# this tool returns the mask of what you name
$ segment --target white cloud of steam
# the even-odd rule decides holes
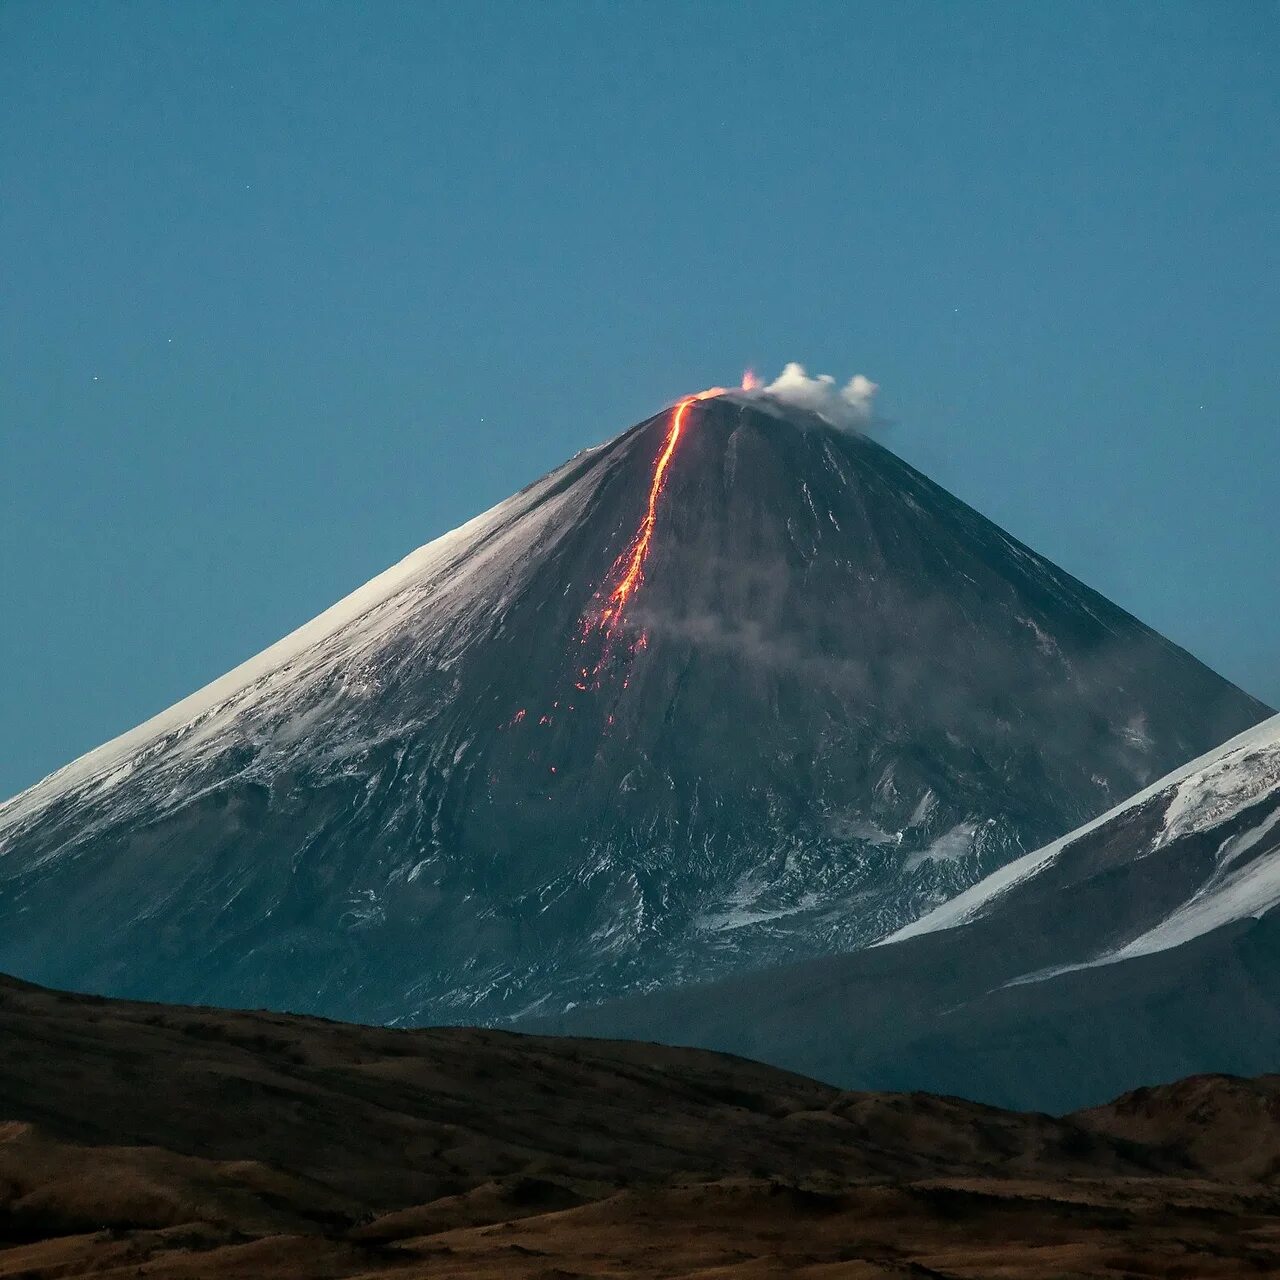
[[[852,430],[865,429],[874,423],[874,399],[879,388],[877,384],[859,373],[842,386],[838,386],[834,377],[828,374],[810,376],[801,364],[790,361],[773,383],[737,393],[754,401],[770,399],[813,412],[834,426]]]

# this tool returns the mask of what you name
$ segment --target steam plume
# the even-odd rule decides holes
[[[828,374],[810,376],[802,365],[796,362],[789,362],[774,381],[766,385],[745,386],[735,394],[757,401],[773,400],[812,411],[833,425],[845,429],[864,429],[874,423],[874,399],[878,389],[878,384],[859,373],[842,386],[838,386],[834,377]]]

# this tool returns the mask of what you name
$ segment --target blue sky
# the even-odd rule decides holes
[[[596,4],[8,3],[0,5],[0,599],[0,794],[8,794],[222,673],[416,546],[685,391],[798,359],[813,369],[877,379],[891,447],[1011,531],[1271,703],[1280,703],[1278,187],[1280,9],[1269,3]]]

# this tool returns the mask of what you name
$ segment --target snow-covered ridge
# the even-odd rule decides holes
[[[1248,831],[1228,842],[1234,849],[1227,850],[1218,873],[1195,895],[1159,925],[1106,956],[1105,960],[1120,960],[1135,956],[1149,954],[1179,945],[1223,925],[1249,917],[1259,918],[1280,903],[1280,867],[1274,859],[1266,858],[1226,870],[1239,855],[1258,844],[1272,833],[1280,822],[1280,807]]]
[[[0,854],[4,853],[4,835],[63,796],[90,785],[103,790],[125,779],[152,745],[177,738],[188,751],[258,704],[278,698],[286,689],[295,690],[368,649],[407,618],[421,593],[437,585],[451,596],[476,594],[491,586],[548,526],[572,520],[600,479],[590,468],[556,493],[565,476],[604,445],[580,453],[522,491],[414,551],[272,645],[138,726],[94,749],[0,805]]]
[[[1280,716],[1274,716],[1167,775],[1093,821],[1003,867],[968,890],[880,941],[879,946],[962,925],[990,914],[1011,889],[1045,872],[1084,837],[1119,820],[1156,798],[1164,801],[1161,826],[1154,838],[1132,849],[1132,858],[1150,857],[1185,837],[1222,827],[1272,794],[1280,796]],[[1249,829],[1227,838],[1217,851],[1217,869],[1211,878],[1161,923],[1113,951],[1068,968],[1107,963],[1176,946],[1226,923],[1265,913],[1280,902],[1280,859],[1263,857],[1243,865],[1242,860],[1280,827],[1279,807]]]

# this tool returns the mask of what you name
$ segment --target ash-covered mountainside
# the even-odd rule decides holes
[[[869,943],[1263,716],[1264,707],[946,493],[871,439],[832,430],[814,416],[729,397],[684,403],[579,456],[496,508],[420,550],[248,664],[0,807],[0,967],[41,982],[130,996],[311,1011],[364,1020],[472,1021],[565,1006]]]
[[[1125,1088],[1200,1072],[1250,1073],[1280,1064],[1280,834],[1280,719],[1278,715],[1167,776],[1081,829],[1015,861],[871,949],[561,1015],[549,1029],[689,1044],[743,1054],[852,1087],[928,1089],[1045,1111],[1099,1102]]]

